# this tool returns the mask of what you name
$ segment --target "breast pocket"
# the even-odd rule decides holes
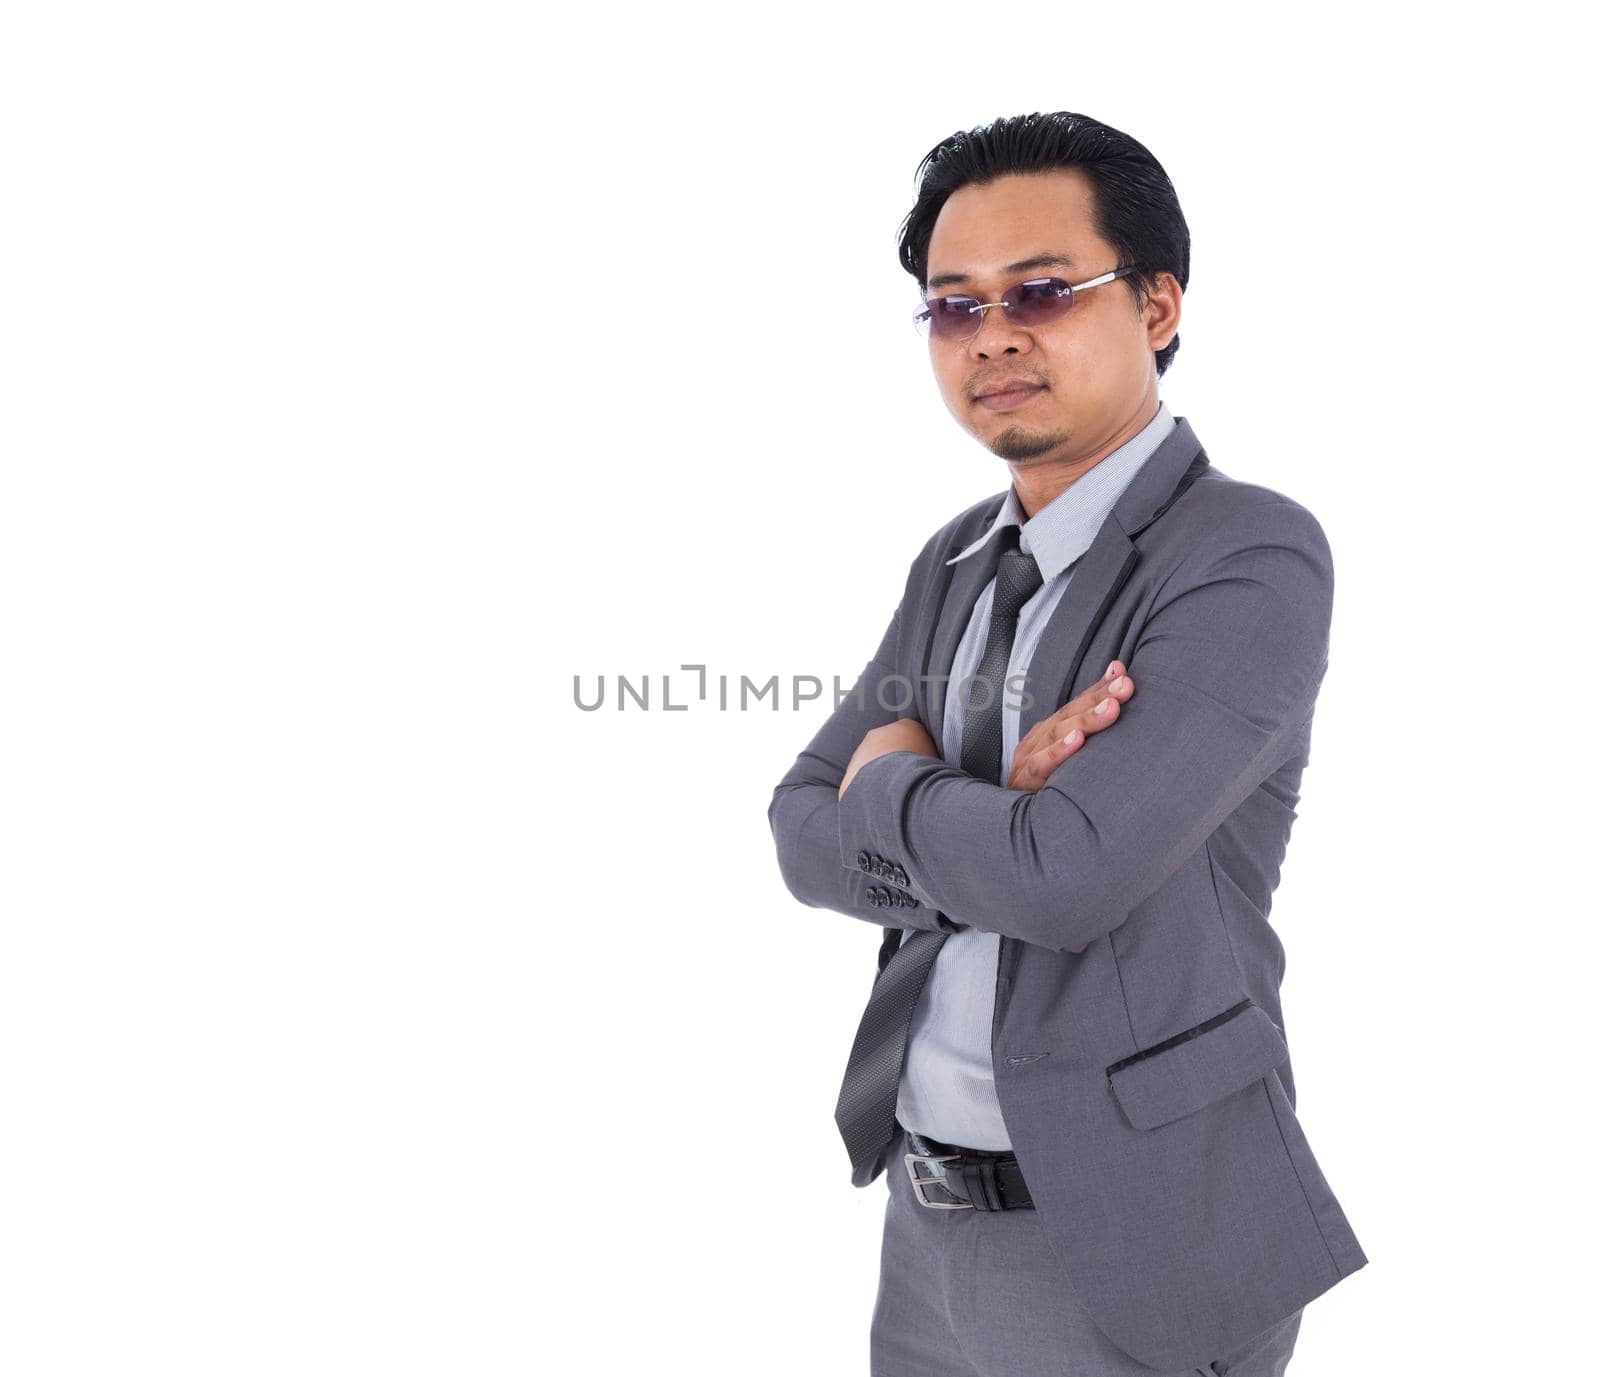
[[[1128,1122],[1136,1129],[1153,1129],[1193,1113],[1254,1083],[1289,1057],[1285,1038],[1263,1008],[1246,999],[1217,1015],[1107,1067],[1107,1076],[1116,1099]]]

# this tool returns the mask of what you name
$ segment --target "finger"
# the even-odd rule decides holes
[[[1039,788],[1054,770],[1082,746],[1086,736],[1081,730],[1074,728],[1034,755],[1031,759],[1036,778],[1033,787]]]
[[[1032,753],[1013,770],[1009,788],[1035,791],[1040,788],[1050,773],[1079,747],[1084,739],[1083,733],[1074,728],[1048,745]]]
[[[1063,725],[1053,716],[1036,724],[1020,741],[1012,759],[1019,764],[1034,752],[1046,746],[1060,734]]]
[[[1078,727],[1088,735],[1103,730],[1117,721],[1121,713],[1123,698],[1117,696],[1120,690],[1115,690],[1102,697],[1095,707],[1077,716],[1070,725]],[[1128,696],[1131,696],[1131,683],[1129,683]]]
[[[1093,708],[1108,694],[1122,694],[1121,682],[1131,685],[1131,679],[1127,679],[1125,668],[1120,661],[1114,660],[1105,676],[1057,711],[1052,717],[1060,721]]]
[[[1093,695],[1100,686],[1096,685],[1035,724],[1019,743],[1014,759],[1021,761],[1038,749],[1042,749],[1060,736],[1063,730],[1071,727],[1072,721],[1080,712],[1093,707],[1096,700]]]

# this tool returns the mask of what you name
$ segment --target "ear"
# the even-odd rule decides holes
[[[1152,352],[1157,352],[1167,346],[1178,332],[1181,315],[1183,290],[1174,275],[1168,272],[1160,272],[1147,292],[1147,297],[1141,312],[1141,318],[1147,331],[1147,338]]]

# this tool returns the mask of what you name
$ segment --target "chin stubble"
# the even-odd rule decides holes
[[[1068,437],[1063,433],[1052,434],[1044,432],[1030,431],[1020,426],[1010,426],[1000,432],[989,444],[992,454],[1014,463],[1029,460],[1055,452]]]

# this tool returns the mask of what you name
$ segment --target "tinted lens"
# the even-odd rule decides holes
[[[1042,326],[1058,318],[1070,307],[1072,300],[1072,288],[1064,279],[1046,278],[1027,281],[1010,288],[1002,297],[1009,315],[1016,324],[1023,327]]]
[[[977,330],[979,324],[978,313],[971,309],[978,304],[974,298],[959,296],[931,298],[914,315],[915,322],[924,334],[940,340],[951,340],[967,338]]]

